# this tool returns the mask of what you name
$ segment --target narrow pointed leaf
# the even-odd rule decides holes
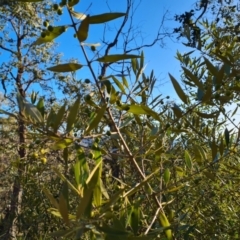
[[[230,138],[228,129],[226,128],[224,132],[225,140],[227,146],[229,147]]]
[[[63,195],[62,193],[59,198],[59,208],[58,208],[61,215],[64,221],[67,225],[69,224],[68,211],[68,205],[66,200]]]
[[[140,218],[140,212],[138,207],[137,206],[133,206],[131,211],[130,218],[130,225],[133,230],[134,235],[137,235],[138,231],[139,224]]]
[[[54,144],[52,148],[55,150],[64,149],[69,146],[73,143],[73,140],[69,138],[64,138],[66,139],[62,139],[58,141]]]
[[[165,184],[169,184],[168,183],[170,179],[171,172],[170,172],[169,168],[166,168],[164,172],[163,177]]]
[[[68,117],[67,120],[67,126],[66,128],[67,132],[70,132],[74,126],[77,116],[79,108],[80,102],[80,97],[78,97],[74,104],[71,107],[69,111]]]
[[[181,87],[177,80],[170,74],[169,75],[175,90],[180,99],[186,104],[188,104],[188,99]]]
[[[120,54],[115,54],[113,55],[108,55],[97,59],[97,61],[102,62],[115,62],[128,59],[138,58],[141,56],[136,55]]]
[[[72,16],[76,18],[77,19],[82,21],[83,20],[88,16],[82,13],[80,13],[70,10]]]
[[[68,6],[71,7],[72,7],[79,3],[79,0],[70,0],[72,1],[68,1]]]
[[[34,45],[39,45],[49,42],[53,41],[53,40],[59,36],[64,32],[66,31],[67,27],[65,26],[58,26],[53,28],[53,31],[49,32],[51,31],[46,30],[45,32],[46,36],[45,37],[41,37],[36,40],[33,44]]]
[[[64,104],[59,110],[57,114],[56,115],[55,121],[53,123],[53,128],[54,132],[57,132],[58,129],[61,124],[62,121],[65,113],[66,104]]]
[[[36,106],[40,113],[41,113],[42,117],[44,117],[44,100],[45,99],[41,98],[40,99]]]
[[[89,26],[89,16],[87,16],[81,23],[77,32],[77,36],[79,41],[82,42],[86,40],[88,36]]]
[[[189,170],[192,170],[192,160],[190,155],[188,151],[186,150],[185,149],[184,160],[185,158],[185,163],[186,165]]]
[[[43,191],[44,193],[50,201],[53,206],[58,209],[58,205],[59,206],[57,201],[53,196],[49,190],[45,188],[43,188]]]
[[[217,69],[208,59],[204,57],[204,60],[208,70],[213,74],[213,76],[217,77],[218,73],[218,70]]]
[[[77,70],[83,67],[82,66],[81,64],[73,63],[68,63],[64,64],[60,64],[46,69],[54,72],[72,72]]]
[[[122,80],[125,87],[128,88],[129,87],[127,79],[126,80],[125,76],[122,76]]]
[[[121,82],[114,76],[112,76],[112,78],[114,82],[123,93],[126,94],[125,90]]]
[[[89,18],[89,23],[92,24],[99,24],[107,22],[118,18],[127,15],[124,13],[106,13],[104,14],[97,15],[91,16]]]
[[[202,90],[204,89],[202,82],[198,79],[199,78],[195,76],[191,71],[184,67],[181,68],[183,69],[186,76],[188,76],[189,79],[194,83],[195,83],[196,86]]]
[[[160,211],[159,216],[159,218],[161,226],[166,227],[170,227],[170,224],[167,217],[166,216],[164,212]],[[172,230],[170,229],[166,230],[165,229],[165,233],[166,235],[168,240],[172,240]]]
[[[104,105],[99,109],[98,110],[96,113],[95,117],[92,120],[86,129],[86,134],[90,132],[92,130],[97,127],[102,118],[103,117],[107,107],[106,103],[105,105]]]

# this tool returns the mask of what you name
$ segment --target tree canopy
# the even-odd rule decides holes
[[[161,41],[164,35],[160,27],[156,38],[150,43],[132,46],[134,9],[136,1],[126,0],[126,12],[108,12],[98,15],[77,12],[74,8],[82,3],[78,0],[63,0],[59,3],[41,0],[1,1],[0,10],[1,26],[0,45],[1,53],[10,60],[1,63],[1,84],[4,91],[1,97],[1,158],[1,205],[0,239],[124,239],[128,240],[167,239],[240,239],[239,222],[240,218],[239,187],[239,140],[240,136],[238,119],[239,97],[239,47],[237,3],[225,1],[200,1],[195,8],[175,17],[179,25],[174,30],[176,38],[188,40],[184,44],[190,48],[188,53],[177,52],[176,56],[182,70],[179,76],[168,75],[179,101],[174,102],[164,93],[155,94],[154,89],[158,80],[153,71],[149,74],[144,73],[146,60],[143,49]],[[69,28],[74,31],[74,36],[84,61],[62,59],[54,42],[60,35],[67,34]],[[88,43],[89,30],[92,25],[108,24],[113,21],[118,21],[114,39],[109,40],[106,33],[102,43]],[[76,74],[86,67],[91,75],[79,80]],[[68,22],[58,25],[56,20],[68,14]],[[115,47],[122,36],[121,46],[116,54]],[[60,91],[65,98],[57,98]],[[44,94],[39,93],[39,89],[44,89]]]

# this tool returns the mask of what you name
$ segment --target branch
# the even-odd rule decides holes
[[[0,43],[0,48],[13,54],[17,56],[17,53],[10,49],[5,47],[1,44]]]

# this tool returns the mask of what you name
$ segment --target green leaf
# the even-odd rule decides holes
[[[170,182],[170,177],[171,173],[169,169],[170,168],[166,168],[164,172],[163,177],[165,184],[168,184],[169,180]]]
[[[159,216],[159,218],[161,226],[166,227],[170,227],[170,224],[167,217],[166,216],[164,212],[160,211]],[[168,240],[172,240],[172,233],[171,229],[167,229],[169,230],[165,230],[165,234],[166,234]]]
[[[81,23],[77,32],[77,36],[79,41],[82,42],[86,40],[88,36],[89,26],[89,16],[87,16]]]
[[[72,144],[73,140],[69,138],[64,138],[66,139],[62,139],[58,141],[55,143],[54,144],[52,148],[55,150],[62,149],[64,149]]]
[[[24,108],[23,111],[24,116],[29,119],[35,123],[41,123],[43,122],[43,118],[41,113],[40,112],[33,104],[29,103],[28,104],[25,100],[24,104]]]
[[[86,182],[86,186],[84,188],[83,196],[81,200],[77,210],[76,217],[78,219],[83,215],[88,215],[90,214],[89,210],[90,211],[92,203],[93,195],[93,191],[98,181],[99,177],[99,167],[101,166],[102,162],[101,160],[95,167],[90,174]]]
[[[79,189],[76,189],[74,185],[59,171],[55,166],[53,169],[56,174],[60,177],[62,181],[65,181],[72,190],[76,193],[77,193],[78,196],[80,194],[78,190]]]
[[[56,200],[48,189],[44,188],[43,187],[43,191],[44,193],[50,201],[53,206],[58,209],[58,204],[57,200]]]
[[[138,115],[143,114],[147,114],[147,113],[144,109],[142,105],[129,105],[129,107],[128,112]]]
[[[69,132],[71,131],[74,126],[77,116],[79,110],[80,102],[80,95],[76,100],[74,104],[71,107],[69,111],[69,113],[67,119],[67,124],[66,131]]]
[[[77,70],[81,68],[82,68],[83,65],[75,63],[68,63],[64,64],[60,64],[46,69],[54,72],[72,72]]]
[[[192,170],[192,160],[190,155],[188,151],[186,150],[185,149],[184,160],[185,158],[185,163],[186,165],[189,170]]]
[[[72,1],[68,1],[68,6],[71,7],[72,7],[79,3],[79,0],[70,0]]]
[[[41,37],[36,40],[33,44],[34,45],[40,45],[48,42],[52,42],[53,40],[59,36],[64,32],[66,31],[67,27],[65,26],[58,26],[53,28],[53,31],[46,30],[45,32],[46,36],[45,37]]]
[[[122,75],[122,80],[125,87],[128,88],[129,87],[127,79],[123,76]]]
[[[92,24],[99,24],[107,22],[118,18],[127,15],[124,13],[106,13],[104,14],[97,15],[91,16],[89,18],[89,23]]]
[[[82,13],[79,13],[72,10],[70,10],[71,14],[71,15],[77,19],[82,21],[83,20],[88,16]]]
[[[123,93],[126,94],[125,90],[122,84],[115,76],[111,76],[114,82]]]
[[[181,68],[183,69],[185,74],[191,81],[195,83],[196,86],[202,90],[204,89],[202,82],[198,79],[199,78],[195,76],[191,71],[184,67]]]
[[[67,225],[69,224],[68,211],[68,204],[66,200],[63,195],[62,193],[59,198],[59,206],[58,208],[61,215],[64,221]]]
[[[102,62],[115,62],[128,59],[138,58],[141,56],[136,55],[120,54],[115,54],[113,55],[108,55],[97,59],[97,61]]]
[[[228,147],[229,147],[230,139],[229,132],[227,128],[226,128],[224,132],[225,141],[227,146]]]
[[[213,142],[211,142],[212,157],[213,162],[214,161],[217,155],[217,146],[214,140]]]
[[[92,130],[97,127],[102,118],[103,117],[107,107],[106,103],[105,105],[103,105],[100,109],[99,108],[95,114],[95,116],[90,123],[86,129],[86,134],[87,134]]]
[[[212,95],[212,87],[208,87],[202,99],[202,102],[207,102],[211,99]]]
[[[57,114],[56,115],[55,119],[53,123],[53,129],[55,133],[56,133],[59,127],[60,126],[64,116],[65,112],[66,104],[64,104],[59,110]]]
[[[177,94],[182,101],[186,104],[188,104],[188,98],[185,94],[180,85],[174,77],[170,74],[169,75],[171,80],[174,88]]]
[[[40,113],[41,113],[42,117],[44,117],[44,99],[42,98],[40,98],[36,106]]]
[[[183,115],[182,111],[178,105],[174,104],[174,107],[173,105],[172,109],[174,113],[177,118],[181,118]]]
[[[217,77],[218,75],[218,71],[216,67],[206,58],[204,56],[204,60],[208,70],[213,74],[213,76]]]
[[[140,211],[139,207],[138,207],[135,205],[133,206],[132,207],[130,215],[130,225],[133,231],[134,235],[137,235],[138,233],[138,229],[140,218]]]

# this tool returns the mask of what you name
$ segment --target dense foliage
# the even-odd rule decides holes
[[[217,21],[208,21],[200,16],[195,24],[201,24],[196,38],[191,19],[187,23],[178,18],[183,25],[181,37],[186,37],[191,50],[187,53],[177,53],[177,57],[182,68],[182,74],[178,80],[169,73],[169,78],[179,98],[179,103],[170,102],[169,96],[154,95],[154,87],[157,80],[153,71],[147,76],[144,72],[144,53],[137,48],[126,51],[127,42],[123,42],[122,53],[112,54],[112,48],[116,43],[131,12],[132,1],[127,1],[127,11],[106,13],[99,15],[87,15],[74,11],[73,7],[82,3],[77,0],[62,1],[58,4],[39,0],[19,1],[17,6],[3,1],[0,7],[1,16],[8,24],[2,24],[3,34],[0,44],[0,48],[10,54],[11,60],[8,64],[3,63],[1,70],[4,93],[1,109],[1,203],[0,239],[126,239],[130,240],[161,239],[239,239],[240,235],[239,142],[240,134],[238,125],[234,119],[238,112],[239,82],[239,45],[238,36],[233,34],[231,26],[238,16]],[[61,62],[58,54],[52,49],[54,39],[63,34],[67,34],[66,28],[72,28],[86,63],[74,61]],[[98,50],[99,44],[87,44],[89,29],[92,25],[111,22],[117,19],[124,19],[117,32],[114,41],[106,45],[105,51]],[[61,26],[54,26],[54,19],[64,11],[69,17],[69,22]],[[63,91],[66,97],[61,101],[57,98],[48,82],[53,80],[59,91]],[[87,67],[92,77],[77,81],[76,72]],[[49,91],[47,96],[40,96],[36,91],[41,87]],[[121,75],[117,71],[108,76],[108,68],[121,68]],[[98,62],[102,74],[98,76],[94,66]],[[93,51],[91,57],[86,53],[89,48]],[[45,18],[39,22],[42,17],[37,15],[44,14]],[[32,17],[36,17],[36,21],[29,22]],[[34,10],[37,14],[30,14]],[[9,25],[12,29],[9,33]]]

